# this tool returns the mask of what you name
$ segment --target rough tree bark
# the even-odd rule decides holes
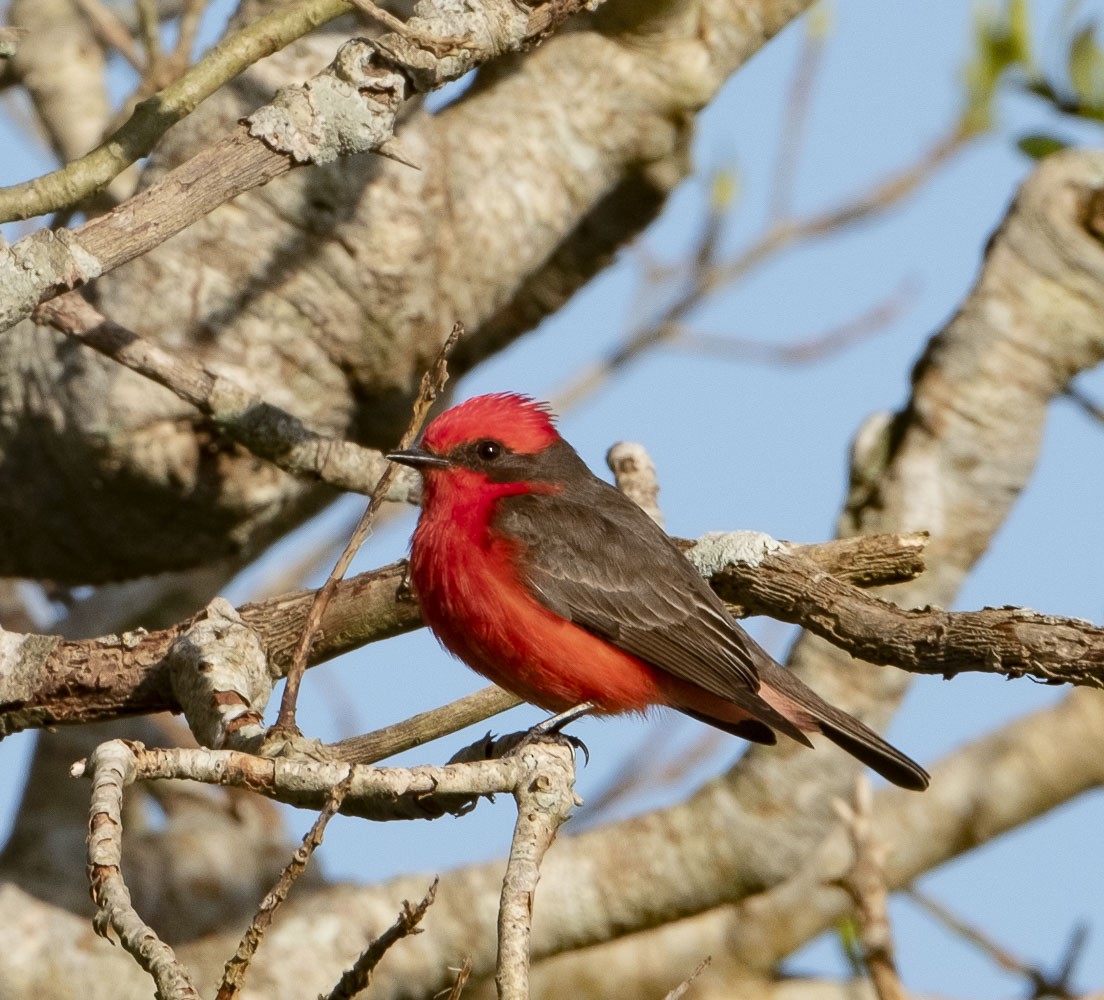
[[[400,130],[405,151],[422,169],[367,156],[293,174],[223,206],[152,252],[98,280],[89,294],[109,318],[204,364],[321,430],[377,446],[388,443],[403,420],[416,376],[456,318],[472,328],[457,367],[473,366],[559,306],[653,216],[684,172],[692,118],[732,71],[806,5],[796,0],[735,5],[716,0],[611,1],[601,12],[531,52],[492,63],[466,95],[435,116],[411,109]],[[1104,156],[1082,153],[1052,157],[1033,175],[992,241],[978,284],[916,368],[908,407],[868,423],[858,436],[842,533],[931,531],[927,574],[888,592],[900,605],[947,604],[998,528],[1034,466],[1047,405],[1074,375],[1104,358],[1104,257],[1099,209]],[[157,571],[242,563],[333,494],[293,479],[224,440],[179,399],[44,327],[25,322],[0,337],[0,574],[99,582]],[[855,768],[835,751],[753,750],[728,773],[677,806],[558,841],[545,859],[534,943],[534,995],[610,993],[610,976],[624,996],[660,992],[661,972],[641,955],[693,969],[707,940],[721,941],[747,975],[756,977],[839,914],[843,897],[821,883],[843,860],[831,800],[845,794]],[[936,768],[936,792],[921,802],[888,791],[876,805],[880,834],[896,845],[888,874],[892,886],[1104,780],[1100,691],[1084,690],[1027,724],[959,752]],[[55,985],[80,983],[85,997],[148,997],[149,982],[128,957],[93,938],[84,919],[68,915],[84,885],[60,881],[39,900],[33,862],[54,879],[82,836],[84,787],[72,784],[61,812],[42,769],[78,751],[65,741],[44,740],[39,773],[2,862],[11,883],[0,888],[0,994],[61,996]],[[410,876],[376,887],[316,886],[288,908],[245,992],[275,1000],[324,990],[367,940],[393,920],[401,898],[421,898],[427,879]],[[448,967],[470,954],[477,976],[490,976],[502,870],[500,863],[455,871],[443,880],[423,934],[404,942],[379,970],[373,989],[379,997],[429,997],[449,983]],[[332,58],[337,36],[328,32],[292,46],[219,93],[165,139],[147,172],[146,184],[164,175],[269,97],[275,83],[304,79]],[[193,850],[150,834],[141,887],[164,898],[139,901],[168,914],[182,907],[196,881],[239,861],[242,839],[280,851],[264,803],[217,797],[226,829],[209,830],[206,802],[194,869],[162,870],[163,859]],[[887,720],[908,679],[900,672],[854,663],[833,646],[805,637],[791,660],[828,699],[878,725]],[[237,936],[221,929],[250,905],[244,899],[179,925],[181,956],[209,993]],[[274,865],[267,853],[225,879],[251,901]],[[1052,737],[1056,728],[1081,734],[1074,756]],[[168,792],[163,801],[187,812],[186,795]]]

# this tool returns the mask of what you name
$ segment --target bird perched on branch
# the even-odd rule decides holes
[[[475,397],[439,415],[427,428],[418,446],[387,457],[420,470],[424,480],[423,508],[411,545],[410,572],[426,623],[449,651],[499,686],[547,710],[571,714],[640,712],[662,704],[752,742],[774,744],[778,732],[811,747],[806,733],[820,733],[895,784],[920,791],[928,785],[928,773],[858,720],[827,703],[785,668],[779,665],[746,633],[676,545],[637,505],[592,473],[556,429],[548,406],[523,396],[504,393]]]

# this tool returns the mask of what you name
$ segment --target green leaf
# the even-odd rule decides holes
[[[1021,136],[1015,145],[1027,156],[1035,160],[1040,160],[1047,156],[1066,148],[1068,144],[1064,141],[1054,136],[1040,133],[1032,133]]]
[[[1007,30],[1007,43],[1010,63],[1021,65],[1028,76],[1033,75],[1033,62],[1029,10],[1027,0],[1010,0],[1008,9]]]
[[[1095,40],[1095,26],[1089,25],[1078,32],[1071,43],[1068,61],[1068,73],[1073,90],[1082,104],[1092,106],[1100,103],[1101,89],[1101,82],[1104,77],[1104,55]]]
[[[993,118],[993,103],[999,83],[1007,70],[1016,67],[1021,69],[1026,78],[1034,76],[1028,0],[1009,0],[1003,16],[988,8],[978,8],[975,17],[974,40],[974,52],[965,69],[967,92],[967,106],[963,114],[963,128],[969,133],[981,132],[991,127]]]

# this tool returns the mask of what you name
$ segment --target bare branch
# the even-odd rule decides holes
[[[711,957],[705,957],[686,979],[667,994],[664,1000],[681,1000],[685,995],[694,981],[707,968],[711,961]]]
[[[573,790],[575,781],[574,746],[565,738],[522,744],[514,753],[521,763],[522,773],[514,790],[518,814],[501,894],[498,923],[498,951],[496,983],[500,1000],[528,1000],[531,924],[541,863],[559,828],[568,818],[577,800]]]
[[[98,934],[107,938],[110,929],[115,931],[122,945],[151,976],[157,985],[158,996],[164,1000],[199,1000],[199,995],[186,969],[178,962],[172,949],[161,941],[153,930],[141,920],[130,901],[130,895],[122,878],[122,811],[123,791],[137,776],[136,754],[129,745],[121,741],[114,741],[100,746],[89,762],[88,769],[93,781],[89,824],[88,861],[92,895],[98,910],[93,925]]]
[[[448,704],[416,715],[404,721],[367,734],[356,736],[328,745],[327,749],[340,759],[359,764],[372,764],[404,751],[461,730],[517,706],[522,701],[516,696],[493,685]]]
[[[365,511],[324,584],[315,595],[300,640],[293,653],[278,717],[274,729],[278,732],[295,731],[296,705],[300,683],[308,662],[309,653],[328,605],[354,557],[368,535],[372,524],[398,473],[397,465],[389,462],[372,493]],[[431,407],[448,379],[447,358],[463,332],[463,325],[456,323],[442,345],[432,367],[423,375],[410,422],[398,445],[400,450],[409,447],[418,435]]]
[[[708,574],[719,593],[738,602],[747,614],[764,614],[800,625],[857,658],[918,673],[939,675],[948,678],[965,671],[995,673],[1011,678],[1031,676],[1049,683],[1070,683],[1104,688],[1104,628],[1078,619],[1061,618],[1013,607],[966,612],[949,612],[934,608],[904,610],[818,571],[794,552],[784,552],[768,543],[763,549],[730,559],[727,569]],[[715,563],[716,553],[712,545],[704,563],[695,548],[688,555],[703,569]],[[736,563],[745,558],[751,571],[735,586]]]
[[[457,973],[456,980],[449,992],[448,996],[445,1000],[460,1000],[464,988],[471,974],[472,968],[472,963],[470,957],[466,957]]]
[[[266,895],[232,958],[227,963],[216,995],[218,1000],[232,1000],[240,990],[250,963],[277,910],[287,897],[292,886],[306,868],[313,853],[321,844],[326,826],[339,809],[352,784],[353,773],[350,767],[346,777],[333,788],[324,806],[271,891]]]
[[[352,442],[316,433],[291,414],[261,399],[224,375],[215,374],[189,358],[172,352],[107,319],[78,293],[68,293],[45,303],[37,310],[38,318],[109,358],[167,388],[215,422],[219,429],[261,458],[294,475],[316,479],[343,490],[366,494],[376,489],[384,473],[393,467],[376,451]],[[388,500],[408,500],[419,494],[416,477],[392,472],[393,485],[383,497]]]
[[[401,939],[417,932],[418,926],[435,899],[439,879],[435,877],[422,900],[415,906],[404,900],[402,906],[402,912],[395,923],[369,945],[350,969],[345,972],[332,991],[326,996],[325,1000],[350,1000],[370,985],[373,971],[390,948]]]
[[[879,1000],[905,1000],[905,994],[897,972],[888,909],[888,895],[884,867],[889,848],[887,844],[878,840],[873,829],[873,793],[868,779],[861,774],[856,782],[854,804],[849,804],[837,799],[837,806],[849,838],[853,855],[852,863],[836,883],[846,891],[854,904],[859,930],[859,943],[862,949],[862,960],[874,985]]]
[[[72,0],[88,21],[102,46],[113,48],[137,71],[141,71],[141,59],[132,35],[111,7],[99,0]]]
[[[913,885],[903,890],[906,895],[951,931],[973,945],[1004,970],[1021,976],[1029,983],[1033,1000],[1044,998],[1073,998],[1079,996],[1071,981],[1075,967],[1087,940],[1087,924],[1079,923],[1073,930],[1064,956],[1055,973],[1051,973],[1016,956],[980,929],[969,924],[939,902]]]
[[[1104,407],[1074,385],[1069,385],[1065,391],[1065,395],[1073,402],[1081,408],[1084,413],[1097,422],[1104,424]]]
[[[789,343],[775,343],[761,340],[695,332],[687,327],[672,332],[672,342],[678,349],[728,360],[754,361],[782,365],[796,365],[813,364],[864,341],[889,326],[918,295],[915,281],[905,280],[880,302],[844,323],[825,332]]]
[[[263,757],[235,751],[200,748],[149,748],[137,743],[113,741],[102,746],[121,746],[134,758],[133,773],[127,780],[186,780],[245,789],[300,808],[322,811],[334,789],[348,778],[350,783],[339,809],[342,814],[377,821],[436,819],[448,813],[461,815],[471,810],[474,799],[513,792],[524,769],[517,756],[506,753],[521,738],[511,733],[489,748],[492,756],[434,767],[424,765],[411,768],[373,768],[320,757]],[[96,755],[88,763],[78,762],[71,771],[77,778],[95,772]]]
[[[771,174],[773,181],[769,197],[768,219],[778,222],[791,216],[790,208],[798,165],[801,161],[800,150],[813,102],[814,86],[822,65],[826,47],[827,17],[824,8],[816,8],[804,25],[803,45],[797,55],[789,85],[782,134],[777,146]]]
[[[84,722],[181,708],[173,695],[166,660],[171,645],[190,624],[190,620],[151,634],[140,630],[88,640],[61,641],[57,637],[0,633],[0,656],[5,666],[3,677],[6,690],[0,698],[0,733],[6,735],[24,728],[62,723]],[[412,595],[404,588],[405,561],[342,582],[322,621],[322,634],[311,650],[312,665],[366,642],[411,630],[422,623]],[[302,591],[238,609],[245,623],[259,635],[278,675],[285,673],[314,599],[314,591]]]
[[[794,244],[813,241],[880,213],[909,195],[968,140],[969,136],[957,127],[935,143],[915,163],[852,200],[827,211],[799,219],[782,218],[775,221],[751,246],[728,260],[717,259],[719,217],[712,214],[700,247],[688,272],[675,275],[684,282],[680,292],[655,317],[629,331],[623,341],[606,358],[582,374],[557,395],[557,405],[564,409],[582,399],[620,370],[660,344],[678,342],[687,331],[684,322],[688,315],[719,289],[731,285]],[[856,321],[853,327],[861,333],[874,329],[892,312],[900,291],[874,310],[869,318]],[[848,323],[842,331],[833,331],[819,347],[837,349],[857,336]],[[672,276],[664,276],[669,284]]]

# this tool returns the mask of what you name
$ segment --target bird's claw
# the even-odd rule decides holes
[[[565,725],[571,720],[566,720],[558,725],[550,727],[546,723],[552,720],[546,720],[522,734],[517,734],[519,738],[516,744],[509,749],[508,754],[516,753],[526,746],[538,742],[560,742],[569,746],[575,751],[581,751],[584,756],[584,765],[589,764],[590,758],[589,750],[585,743],[579,738],[561,731],[560,725]]]

